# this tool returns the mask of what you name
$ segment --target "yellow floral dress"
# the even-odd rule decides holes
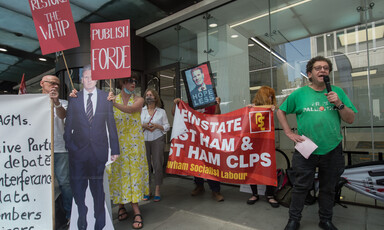
[[[143,199],[144,194],[149,194],[148,169],[145,146],[144,137],[141,124],[140,112],[132,113],[134,114],[125,113],[114,107],[114,116],[116,123],[118,133],[120,149],[120,155],[116,161],[111,164],[111,169],[109,174],[111,198],[115,204],[136,203]],[[124,104],[120,93],[116,98],[116,103]],[[134,101],[134,97],[131,96],[128,102],[128,105],[133,105]]]

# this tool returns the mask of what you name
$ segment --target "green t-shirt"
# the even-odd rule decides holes
[[[294,91],[283,103],[279,108],[280,110],[284,111],[288,114],[296,114],[299,135],[304,135],[313,141],[318,147],[312,154],[323,155],[331,151],[340,143],[343,138],[340,127],[341,120],[338,110],[334,109],[334,105],[328,102],[327,97],[323,94],[328,92],[324,89],[323,91],[316,91],[307,85]],[[332,86],[332,91],[336,92],[341,101],[346,105],[344,106],[351,108],[356,113],[358,112],[342,89],[336,86]]]

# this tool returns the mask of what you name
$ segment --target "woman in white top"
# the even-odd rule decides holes
[[[149,178],[151,183],[152,172],[154,172],[155,178],[155,194],[154,201],[160,201],[161,198],[160,193],[160,186],[163,181],[163,172],[164,154],[165,138],[165,134],[170,128],[170,127],[165,110],[160,108],[161,104],[159,96],[157,92],[153,89],[147,89],[144,95],[145,97],[145,106],[142,110],[141,117],[142,126],[144,131],[144,135],[145,141],[149,172]],[[143,200],[149,200],[149,194],[145,195]]]

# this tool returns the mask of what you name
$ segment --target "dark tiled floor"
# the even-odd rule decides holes
[[[179,230],[198,229],[220,230],[231,229],[254,229],[267,230],[284,229],[286,223],[288,218],[288,209],[284,207],[276,208],[272,208],[262,196],[260,201],[253,205],[247,205],[245,201],[249,198],[249,194],[239,192],[239,187],[230,185],[222,185],[222,193],[225,197],[225,202],[216,202],[211,197],[211,193],[207,184],[205,185],[206,191],[203,195],[195,197],[189,196],[194,187],[193,181],[183,177],[169,176],[164,179],[164,184],[162,187],[162,200],[159,202],[153,202],[153,200],[140,202],[140,207],[144,220],[144,229],[150,230],[155,229]],[[384,210],[382,209],[365,207],[348,204],[346,209],[336,204],[334,211],[334,223],[339,229],[358,230],[364,229],[369,230],[378,230],[384,229]],[[318,203],[310,206],[305,206],[301,223],[301,230],[310,229],[321,229],[317,226],[318,222]],[[113,222],[116,230],[131,229],[133,212],[131,208],[126,205],[130,217],[126,220],[121,222],[117,220],[117,206],[113,206]]]

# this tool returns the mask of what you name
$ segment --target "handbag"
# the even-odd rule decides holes
[[[284,170],[280,169],[280,171],[278,171],[278,175],[280,175],[278,179],[279,185],[278,185],[275,197],[276,199],[279,203],[280,204],[285,207],[289,207],[290,205],[291,199],[292,185],[291,183],[294,178],[293,173],[291,168],[288,168],[284,174]]]
[[[292,186],[290,184],[286,184],[285,186],[278,191],[276,195],[276,199],[279,203],[280,204],[285,207],[289,207],[291,202],[291,198]]]

